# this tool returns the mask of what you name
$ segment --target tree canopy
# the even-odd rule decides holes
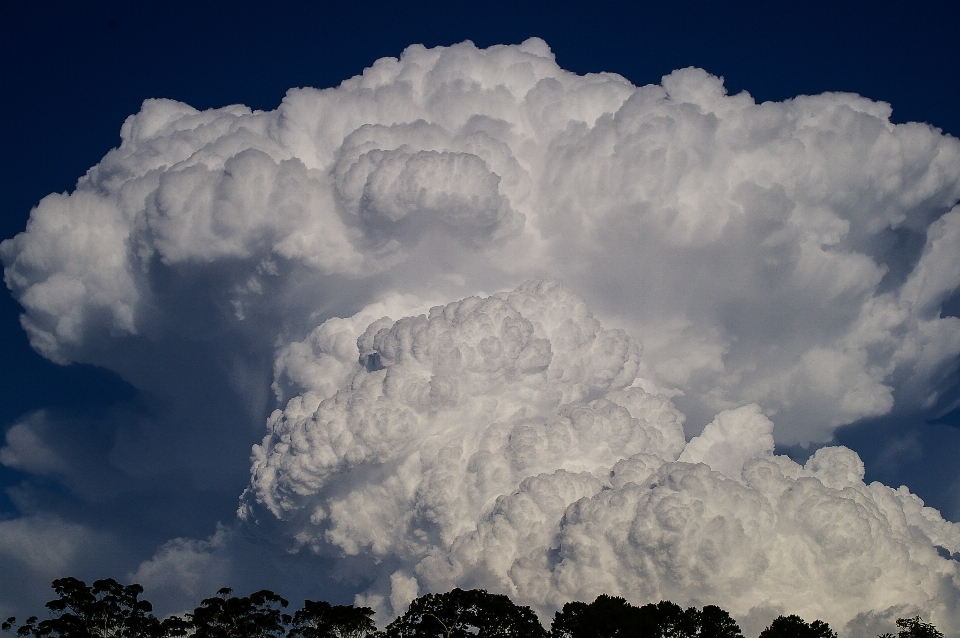
[[[944,634],[937,630],[932,624],[923,622],[921,616],[917,616],[912,618],[901,618],[897,619],[896,623],[900,630],[896,635],[890,633],[884,634],[877,638],[944,638]]]
[[[373,620],[374,610],[368,607],[357,607],[350,605],[331,605],[324,601],[314,601],[306,600],[303,608],[296,612],[292,620],[292,626],[287,635],[291,638],[371,638],[380,635]]]
[[[15,633],[19,636],[54,637],[138,638],[159,635],[166,628],[152,613],[152,604],[138,597],[144,590],[139,584],[123,585],[112,579],[97,580],[90,586],[72,576],[52,581],[52,587],[59,597],[45,604],[53,616],[40,622],[36,616],[29,618]],[[1,627],[5,630],[11,630],[16,620],[10,617]]]
[[[291,621],[291,617],[280,610],[288,606],[288,601],[268,590],[260,590],[246,597],[228,596],[233,591],[227,587],[218,591],[217,596],[203,600],[200,605],[187,617],[194,631],[194,638],[280,638],[286,635],[285,628]]]
[[[819,620],[815,620],[809,624],[797,615],[781,616],[774,620],[768,627],[761,632],[759,638],[837,638],[837,634],[830,628],[828,624]]]
[[[740,629],[727,612],[715,606],[705,606],[702,611],[692,607],[685,609],[667,600],[636,607],[620,597],[600,595],[590,604],[579,602],[568,603],[555,615],[551,629],[552,638],[743,638]]]
[[[139,598],[144,589],[138,584],[123,585],[112,579],[97,580],[90,586],[74,577],[55,579],[51,585],[58,597],[45,604],[50,617],[42,621],[33,615],[20,626],[13,616],[0,624],[0,629],[22,637],[43,638],[328,638],[743,638],[740,628],[728,612],[714,605],[684,608],[667,600],[635,607],[624,598],[600,594],[592,603],[571,601],[556,612],[548,632],[530,607],[517,605],[509,597],[479,589],[427,594],[412,601],[407,611],[380,632],[373,619],[373,608],[308,600],[292,615],[285,612],[289,602],[271,590],[260,590],[247,596],[233,596],[231,588],[220,589],[215,596],[203,599],[193,612],[160,620],[153,615],[152,604]],[[796,615],[778,616],[758,638],[837,638],[837,634],[824,621],[816,620],[808,623]],[[897,619],[898,634],[885,633],[877,638],[944,638],[944,634],[918,616]]]
[[[516,605],[505,595],[491,594],[482,589],[465,591],[458,588],[444,594],[428,594],[413,601],[405,614],[393,621],[386,629],[386,638],[546,638],[547,634],[536,615],[529,607]]]

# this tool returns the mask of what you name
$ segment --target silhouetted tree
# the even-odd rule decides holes
[[[678,605],[669,601],[661,601],[657,603],[646,604],[639,608],[641,620],[641,626],[646,630],[640,635],[661,638],[697,638],[700,612],[692,607],[685,610]]]
[[[152,613],[152,605],[147,601],[138,599],[144,588],[137,584],[123,585],[112,579],[101,579],[88,586],[85,582],[72,577],[53,580],[52,587],[59,597],[45,604],[54,617],[41,621],[34,615],[15,631],[18,636],[62,638],[126,638],[159,637],[165,635],[163,625]],[[16,618],[10,618],[0,626],[5,630],[11,630],[16,624]]]
[[[173,616],[160,622],[152,613],[152,604],[139,598],[144,589],[139,584],[123,585],[112,579],[96,580],[91,587],[73,577],[54,580],[52,586],[58,597],[45,605],[53,617],[41,621],[34,615],[19,626],[13,616],[0,624],[0,629],[15,632],[17,636],[39,638],[363,638],[743,638],[740,628],[725,610],[713,605],[684,609],[668,600],[636,607],[620,597],[600,595],[592,603],[570,602],[555,614],[550,632],[546,632],[531,608],[517,605],[506,596],[491,594],[483,590],[453,590],[446,593],[425,595],[413,601],[405,614],[391,622],[384,633],[376,629],[371,608],[306,600],[293,617],[283,612],[288,601],[266,589],[244,597],[231,596],[232,590],[225,587],[184,617]],[[808,623],[797,615],[779,616],[760,634],[759,638],[838,638],[827,623],[818,620]],[[877,638],[945,638],[941,632],[919,617],[898,619],[899,634],[885,634]]]
[[[305,600],[304,606],[294,614],[292,626],[287,634],[288,638],[372,638],[379,635],[373,620],[374,611],[368,607],[357,607],[350,605],[339,605],[333,606],[326,602]]]
[[[767,628],[763,630],[758,638],[837,638],[837,634],[824,621],[816,620],[809,624],[797,615],[784,616],[780,615]]]
[[[935,626],[929,623],[924,623],[919,615],[913,618],[899,618],[896,622],[897,626],[901,628],[897,635],[889,633],[881,635],[877,638],[944,638],[944,634],[937,630]]]
[[[641,622],[639,609],[627,602],[624,598],[605,595],[600,595],[592,603],[574,602],[566,603],[561,610],[555,613],[551,628],[552,638],[610,638],[631,635]]]
[[[534,613],[529,607],[516,605],[507,596],[491,594],[483,590],[468,590],[455,589],[444,594],[428,594],[413,601],[406,613],[389,624],[386,630],[386,638],[492,638],[499,637],[522,638],[546,638],[547,634]]]
[[[699,615],[698,638],[743,638],[740,628],[727,611],[713,605],[708,605],[703,607]]]
[[[279,638],[285,635],[285,628],[291,621],[291,617],[280,610],[289,604],[285,599],[268,590],[261,590],[246,597],[231,597],[231,588],[224,588],[217,591],[217,596],[203,600],[193,613],[187,615],[187,619],[191,623],[195,638]]]
[[[743,638],[740,629],[726,611],[714,606],[707,606],[701,611],[692,607],[684,609],[672,602],[664,601],[636,607],[620,597],[601,595],[591,603],[575,602],[565,604],[561,611],[556,613],[551,626],[552,638]]]

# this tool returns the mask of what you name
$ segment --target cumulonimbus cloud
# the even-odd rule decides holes
[[[960,320],[942,310],[956,301],[960,284],[960,141],[926,124],[892,124],[890,106],[850,94],[833,93],[758,104],[747,94],[727,95],[721,79],[693,67],[673,72],[656,85],[637,87],[616,74],[577,75],[559,68],[545,43],[535,38],[516,46],[409,47],[399,59],[386,58],[335,88],[291,90],[276,111],[233,106],[201,112],[171,100],[150,100],[122,126],[121,142],[67,194],[50,194],[33,211],[26,231],[0,245],[6,283],[25,309],[23,324],[35,349],[54,361],[103,364],[150,391],[205,405],[204,391],[237,393],[252,424],[269,412],[271,380],[281,409],[270,421],[279,438],[261,446],[246,506],[257,520],[278,517],[303,547],[377,556],[396,566],[393,589],[493,578],[540,605],[552,604],[604,570],[584,559],[588,507],[607,517],[612,498],[634,513],[627,536],[602,541],[617,549],[658,546],[682,562],[696,546],[709,558],[709,534],[669,537],[662,526],[642,533],[640,521],[676,505],[676,521],[709,507],[676,485],[693,484],[731,509],[715,532],[731,539],[839,539],[843,531],[815,529],[802,498],[786,499],[776,485],[843,512],[914,512],[873,539],[923,534],[925,551],[869,574],[905,583],[924,566],[941,575],[953,568],[927,556],[935,543],[956,553],[952,533],[904,494],[864,485],[852,469],[846,485],[823,480],[814,467],[856,464],[841,452],[802,468],[772,454],[772,445],[829,441],[837,426],[896,410],[930,409],[957,384]],[[802,568],[764,543],[743,543],[744,579],[780,598],[772,575]],[[699,581],[713,593],[708,567],[676,563],[663,571],[652,558],[632,566],[666,595]],[[555,523],[567,511],[559,555],[534,523],[506,523],[524,498]],[[478,433],[447,450],[444,427],[428,435],[421,417],[452,410]],[[916,576],[915,602],[946,607],[954,576]],[[519,546],[510,587],[501,566],[484,566],[485,542]],[[387,459],[414,440],[436,466],[391,466]],[[469,325],[476,303],[513,317],[510,328]],[[824,556],[872,555],[852,535],[832,549],[810,542]],[[456,465],[485,450],[503,466],[485,475]],[[729,584],[722,600],[742,611],[755,586]],[[535,294],[516,285],[529,279],[563,281],[565,288]],[[891,606],[883,595],[849,586],[857,602]],[[630,488],[606,475],[618,465],[641,482]],[[413,484],[435,496],[410,510]],[[207,377],[194,373],[193,351],[206,353]],[[421,331],[447,341],[409,347]],[[384,480],[345,480],[380,467]],[[681,411],[691,434],[703,433],[684,447]],[[454,314],[417,317],[435,304]],[[195,427],[200,431],[216,418],[209,407]],[[366,523],[347,517],[347,511],[369,512]]]

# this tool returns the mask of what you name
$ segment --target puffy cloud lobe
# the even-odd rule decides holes
[[[226,550],[233,531],[219,524],[215,533],[205,540],[177,538],[164,543],[150,559],[141,563],[127,578],[132,582],[139,583],[156,598],[167,599],[172,598],[186,611],[200,599],[223,586],[229,579],[231,558]]]
[[[586,599],[605,591],[645,600],[665,598],[697,605],[712,600],[741,618],[758,608],[823,618],[839,628],[855,620],[856,613],[886,610],[906,603],[939,618],[944,627],[956,626],[958,564],[936,555],[933,529],[904,502],[916,498],[875,483],[867,486],[858,478],[848,478],[842,488],[837,476],[844,468],[816,469],[768,454],[750,460],[741,480],[732,480],[702,464],[662,463],[640,481],[631,481],[572,503],[559,522],[552,549],[558,552],[558,563],[538,575],[552,585],[538,602],[554,606],[569,598]],[[849,450],[834,447],[829,455],[858,458]],[[952,524],[951,544],[960,539],[956,525]],[[821,481],[819,477],[824,470],[833,480]]]
[[[5,269],[5,281],[10,288],[23,292],[18,299],[24,306],[33,309],[21,321],[35,349],[48,358],[62,363],[68,360],[65,350],[71,346],[78,346],[86,339],[93,323],[101,330],[119,334],[136,332],[135,311],[141,296],[127,262],[127,238],[116,202],[88,191],[79,191],[70,196],[53,194],[45,197],[31,215],[26,232],[0,244],[4,261],[16,254],[17,267]]]
[[[5,433],[5,444],[0,450],[0,464],[15,469],[40,475],[59,473],[64,471],[67,466],[56,450],[51,448],[44,439],[42,430],[44,425],[44,414],[42,411],[15,424]]]
[[[607,481],[590,476],[581,492],[556,499],[572,478],[563,471],[530,479],[511,495],[500,498],[492,512],[480,518],[477,530],[458,538],[451,551],[438,549],[414,568],[426,589],[443,588],[461,582],[503,589],[546,612],[571,599],[588,600],[601,593],[613,593],[641,603],[666,598],[686,604],[718,604],[760,629],[778,612],[823,618],[853,634],[873,616],[887,611],[893,617],[909,608],[938,619],[942,627],[956,627],[960,571],[955,561],[944,559],[936,550],[960,543],[960,530],[903,488],[895,490],[876,483],[864,485],[862,464],[854,451],[824,447],[803,467],[767,448],[748,459],[742,474],[727,476],[730,459],[718,455],[720,472],[703,463],[691,464],[642,453],[617,462]],[[756,444],[746,429],[726,428],[729,446]],[[755,418],[754,406],[719,415],[718,422]],[[695,437],[682,454],[694,456],[707,446]],[[717,447],[716,421],[705,432]]]
[[[405,146],[389,151],[381,151],[375,137],[362,144],[360,149],[373,147],[355,159],[352,164],[345,166],[357,149],[346,146],[337,167],[337,191],[349,212],[358,216],[369,231],[386,239],[393,239],[400,234],[423,233],[439,228],[451,231],[463,241],[474,242],[485,237],[508,234],[519,230],[523,223],[523,215],[513,211],[506,196],[500,193],[500,176],[491,171],[483,158],[483,143],[489,141],[496,146],[496,141],[480,131],[474,137],[481,138],[468,146],[479,153],[426,150],[412,151]],[[516,173],[523,172],[507,150],[502,152],[517,166],[504,166]]]
[[[276,161],[258,149],[245,149],[211,168],[203,164],[195,164],[164,172],[159,178],[157,187],[146,202],[143,236],[134,238],[141,260],[155,252],[163,262],[171,263],[201,261],[208,262],[230,258],[243,259],[255,255],[272,253],[284,257],[297,255],[322,272],[338,272],[359,266],[348,239],[347,232],[337,216],[330,214],[332,208],[328,193],[318,183],[318,176],[310,174],[298,159]]]
[[[560,278],[587,297],[600,316],[613,317],[647,342],[644,377],[672,394],[690,418],[694,433],[720,410],[755,402],[777,417],[777,439],[786,443],[826,441],[836,426],[892,410],[933,406],[956,380],[960,323],[939,311],[958,294],[955,249],[960,177],[960,142],[924,124],[892,125],[890,106],[850,94],[833,93],[759,105],[747,94],[727,95],[721,79],[697,69],[676,70],[657,85],[636,87],[615,74],[575,75],[559,68],[545,43],[534,38],[518,46],[408,48],[399,59],[385,58],[334,89],[292,89],[277,110],[258,113],[237,105],[203,112],[170,100],[149,100],[121,128],[122,143],[81,179],[74,194],[46,197],[33,213],[27,231],[2,245],[6,281],[26,309],[23,322],[36,349],[56,361],[108,362],[100,353],[127,337],[165,339],[183,309],[201,312],[227,335],[252,322],[244,349],[265,350],[297,342],[323,318],[351,315],[389,291],[426,298],[443,289],[446,299],[506,288],[532,276]]]
[[[678,460],[690,463],[703,463],[731,479],[739,480],[745,461],[753,458],[772,454],[774,449],[771,421],[761,414],[759,406],[754,404],[737,410],[723,412],[712,422],[706,426],[703,432],[687,444]],[[863,476],[861,463],[861,480]]]
[[[865,632],[878,617],[916,608],[945,628],[959,626],[960,566],[948,557],[960,546],[960,525],[948,522],[906,490],[864,483],[864,463],[845,447],[822,447],[802,466],[774,452],[773,423],[753,404],[721,412],[696,438],[684,443],[681,416],[667,398],[640,389],[638,347],[623,332],[604,330],[581,300],[555,283],[528,283],[511,292],[454,302],[415,317],[375,320],[357,337],[353,369],[335,392],[308,390],[270,418],[272,432],[256,450],[251,483],[240,512],[250,525],[280,519],[279,529],[292,544],[332,557],[366,555],[389,568],[359,600],[397,614],[415,593],[468,586],[505,592],[547,614],[571,599],[589,600],[601,593],[620,595],[638,603],[667,598],[685,605],[718,604],[754,625],[786,612],[822,618],[850,633]],[[356,317],[324,323],[317,331],[362,330]],[[360,365],[374,355],[379,365]]]
[[[0,522],[0,528],[3,532],[0,543],[0,557],[6,565],[19,563],[21,568],[26,567],[54,578],[58,577],[77,562],[77,557],[84,547],[88,548],[103,544],[105,539],[97,538],[97,534],[84,526],[67,522],[58,518],[42,515],[38,515]]]
[[[883,107],[853,96],[837,95],[798,98],[783,104],[753,104],[748,95],[724,96],[718,81],[697,70],[683,70],[665,78],[663,87],[642,87],[613,116],[570,131],[553,142],[551,188],[543,191],[555,223],[568,219],[575,229],[602,237],[600,244],[638,253],[637,259],[604,260],[594,271],[608,270],[607,278],[623,285],[622,270],[637,278],[630,288],[665,296],[659,307],[638,303],[636,311],[643,318],[651,368],[681,387],[699,387],[716,410],[748,400],[781,410],[778,426],[800,430],[795,414],[822,424],[823,429],[867,415],[884,413],[894,405],[890,379],[910,343],[892,336],[892,325],[903,329],[916,319],[897,296],[876,294],[901,257],[883,252],[883,236],[923,227],[956,202],[956,177],[944,182],[939,160],[957,161],[955,139],[932,147],[923,127],[885,125]],[[921,176],[902,166],[876,165],[875,155],[893,147],[922,151],[938,167]],[[682,354],[703,324],[720,331],[708,337],[715,347],[694,346],[716,358],[687,363]],[[751,366],[736,366],[735,359],[768,339],[777,344],[776,363],[751,367],[772,352],[750,356]],[[687,325],[659,336],[664,318],[676,311]],[[784,432],[783,440],[825,439],[821,432]],[[943,196],[932,209],[913,198],[939,189]],[[938,362],[949,369],[956,352],[950,340],[940,342],[950,354]],[[692,376],[698,368],[714,372],[702,387]],[[592,167],[588,171],[569,173],[567,164]],[[870,131],[867,136],[852,132],[854,123]],[[573,242],[557,239],[563,251],[571,251]],[[942,329],[953,320],[930,317]],[[846,162],[863,155],[857,170]],[[735,400],[725,388],[739,387]]]
[[[275,358],[273,389],[279,402],[284,403],[293,396],[301,394],[310,394],[318,405],[321,400],[333,395],[361,365],[357,355],[357,334],[363,334],[372,324],[383,325],[388,322],[387,315],[403,316],[427,311],[435,304],[427,303],[412,295],[390,295],[386,300],[369,305],[352,317],[347,318],[333,317],[312,330],[304,340],[289,343],[278,351]]]
[[[323,398],[324,388],[291,399],[284,411],[276,411],[269,421],[272,432],[255,451],[254,478],[246,507],[260,502],[276,517],[311,520],[297,542],[332,542],[351,555],[361,551],[421,553],[418,538],[450,539],[495,497],[513,488],[521,478],[560,467],[589,472],[611,465],[624,450],[652,449],[674,457],[682,444],[681,417],[669,403],[628,386],[635,379],[640,347],[620,330],[604,330],[579,299],[556,284],[529,283],[512,292],[483,299],[475,297],[431,309],[429,315],[371,322],[354,347],[354,371],[335,395]],[[376,369],[358,363],[375,354],[381,365]],[[396,468],[385,476],[381,466]]]

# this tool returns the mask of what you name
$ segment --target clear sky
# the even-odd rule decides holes
[[[953,137],[960,136],[960,57],[957,52],[960,4],[926,2],[681,3],[651,2],[580,4],[516,2],[316,3],[125,2],[68,3],[4,2],[0,16],[0,74],[2,126],[0,240],[25,230],[31,210],[48,194],[74,191],[78,179],[120,143],[120,126],[150,98],[169,98],[202,110],[238,104],[266,112],[276,110],[291,87],[335,87],[384,57],[398,58],[408,45],[449,46],[469,39],[480,49],[539,37],[550,47],[559,68],[578,74],[614,72],[636,87],[658,83],[674,70],[694,66],[722,79],[728,96],[747,91],[756,103],[831,92],[854,93],[892,106],[892,123],[925,122]],[[387,553],[401,576],[368,574],[345,583],[315,576],[328,569],[369,569],[363,562],[330,568],[331,558],[261,557],[259,536],[294,536],[265,523],[236,527],[237,500],[250,482],[249,450],[267,434],[263,422],[279,404],[269,386],[276,370],[288,375],[287,400],[307,388],[277,357],[281,346],[305,339],[308,317],[350,316],[390,291],[418,296],[420,302],[452,302],[470,294],[512,288],[524,279],[565,273],[564,283],[588,302],[605,326],[639,330],[657,315],[616,308],[621,275],[537,267],[524,277],[515,263],[508,275],[471,278],[473,264],[457,274],[468,281],[464,294],[389,284],[386,280],[364,279],[362,294],[333,276],[312,288],[302,282],[277,294],[279,304],[298,294],[328,295],[308,312],[305,302],[278,319],[258,310],[242,329],[217,327],[191,299],[214,299],[216,286],[233,276],[231,263],[206,256],[193,261],[214,266],[150,275],[157,302],[174,304],[157,313],[157,340],[119,335],[121,328],[105,328],[72,350],[33,351],[19,321],[22,308],[6,288],[0,296],[0,428],[7,432],[6,456],[0,456],[0,519],[9,531],[0,544],[0,566],[24,580],[0,578],[0,612],[24,615],[45,600],[47,584],[64,570],[81,577],[153,578],[172,612],[184,595],[158,576],[165,547],[194,557],[210,578],[197,583],[197,599],[224,585],[274,588],[288,596],[310,595],[345,602],[358,591],[402,593],[407,559]],[[960,522],[960,387],[955,362],[948,357],[930,378],[895,371],[881,379],[892,387],[893,408],[826,407],[806,395],[772,409],[783,393],[755,390],[762,383],[723,380],[726,394],[715,402],[692,397],[720,377],[670,377],[666,365],[645,370],[663,387],[673,378],[690,438],[720,409],[756,400],[776,425],[777,450],[802,463],[822,444],[846,445],[861,455],[867,480],[908,488],[950,521]],[[766,367],[779,332],[731,313],[718,292],[710,321],[734,334],[724,364],[745,377]],[[928,227],[956,203],[933,202],[917,227],[861,249],[903,280],[921,255]],[[810,311],[810,321],[838,321],[804,343],[800,357],[846,330],[843,317]],[[654,362],[670,338],[652,328],[650,335],[634,334]],[[960,295],[955,284],[939,300],[940,316],[960,316]],[[523,210],[514,197],[491,236],[508,232]],[[32,560],[18,562],[13,537],[37,539]],[[850,209],[885,207],[861,194]],[[797,293],[774,285],[766,299],[772,299]],[[269,337],[246,334],[250,325],[270,328]],[[434,266],[420,265],[403,275],[416,278]],[[916,398],[934,386],[938,395],[928,403]],[[948,164],[941,190],[951,198]],[[729,304],[739,301],[739,287],[730,286]],[[899,286],[894,275],[876,286]],[[57,356],[84,363],[58,365]],[[694,261],[675,262],[680,273]],[[408,300],[394,308],[420,307]]]

